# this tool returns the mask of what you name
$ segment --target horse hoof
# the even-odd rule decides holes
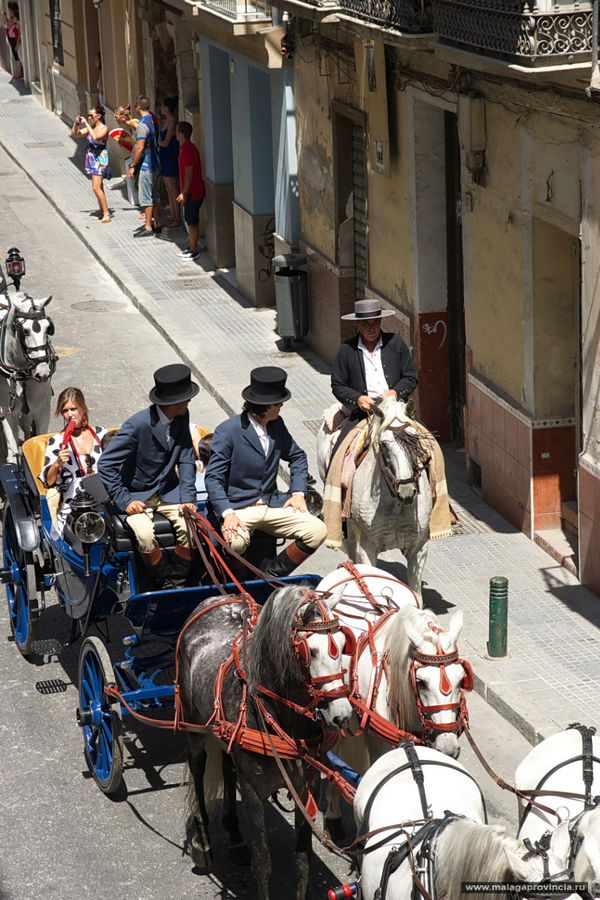
[[[346,839],[346,833],[342,818],[338,817],[339,818],[326,818],[324,821],[324,832],[333,842],[339,846],[344,846]]]
[[[251,866],[251,852],[247,844],[244,842],[237,844],[230,844],[228,848],[229,855],[234,863],[239,866]]]
[[[190,844],[190,856],[194,865],[203,868],[211,867],[213,860],[213,856],[212,847],[208,844],[203,843],[196,838],[193,838]]]

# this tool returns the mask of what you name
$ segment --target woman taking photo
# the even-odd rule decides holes
[[[70,510],[70,501],[76,493],[83,477],[96,473],[97,462],[102,452],[101,441],[107,431],[104,427],[90,427],[88,423],[88,410],[82,391],[75,387],[67,387],[59,395],[55,412],[55,416],[62,415],[64,422],[64,430],[48,438],[43,469],[38,478],[46,488],[55,487],[60,495],[59,507],[55,527],[58,535],[62,536],[66,520]]]
[[[179,143],[175,135],[177,120],[176,115],[178,104],[176,98],[168,97],[163,100],[161,111],[164,120],[162,129],[159,134],[159,157],[161,168],[161,172],[165,185],[168,197],[170,217],[164,227],[176,227],[181,225],[181,211],[176,199],[179,193],[179,171],[178,167]]]
[[[85,172],[91,176],[93,190],[99,205],[99,213],[96,217],[101,223],[108,223],[111,219],[103,187],[103,178],[110,179],[111,173],[106,146],[109,132],[108,126],[104,123],[104,107],[96,106],[90,109],[87,120],[82,116],[78,116],[73,124],[71,132],[71,137],[85,137],[89,143],[85,163]]]

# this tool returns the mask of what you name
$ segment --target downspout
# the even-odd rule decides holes
[[[600,0],[593,0],[592,5],[592,66],[590,84],[584,91],[588,99],[592,99],[595,92],[600,92],[600,78],[598,75],[598,42],[599,20],[599,6]]]

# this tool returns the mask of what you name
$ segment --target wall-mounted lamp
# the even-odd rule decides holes
[[[458,95],[458,129],[461,146],[464,150],[465,165],[470,172],[477,173],[484,167],[484,157],[486,145],[485,101],[483,97],[464,95]]]

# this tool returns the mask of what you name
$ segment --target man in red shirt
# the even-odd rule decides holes
[[[188,227],[189,237],[189,249],[182,251],[179,256],[188,260],[194,260],[199,256],[197,248],[199,228],[199,218],[200,210],[204,197],[204,188],[200,156],[198,149],[190,139],[193,130],[191,124],[185,121],[177,122],[176,131],[176,137],[180,144],[180,150],[178,162],[181,192],[176,200],[183,205],[184,221]]]

